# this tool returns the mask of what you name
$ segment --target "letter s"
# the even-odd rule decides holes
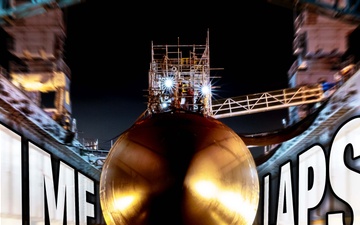
[[[331,149],[329,163],[329,175],[330,183],[333,189],[335,194],[340,198],[347,202],[351,207],[353,211],[354,215],[353,219],[353,224],[360,224],[360,201],[359,197],[360,183],[360,174],[348,168],[344,162],[344,155],[345,149],[348,144],[351,144],[353,148],[353,158],[360,156],[360,117],[352,120],[347,123],[339,130],[334,139]]]

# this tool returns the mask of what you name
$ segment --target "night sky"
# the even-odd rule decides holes
[[[71,70],[71,91],[73,116],[77,121],[79,136],[85,138],[97,138],[101,148],[109,148],[111,139],[115,138],[132,125],[142,112],[146,110],[146,91],[148,84],[148,72],[150,60],[151,40],[156,44],[176,44],[179,37],[180,44],[205,44],[207,32],[209,29],[211,68],[224,68],[219,71],[213,71],[212,75],[221,76],[216,85],[221,86],[216,91],[216,98],[230,97],[287,88],[287,72],[295,58],[292,54],[293,28],[293,14],[291,10],[259,0],[226,3],[216,3],[179,2],[175,4],[166,4],[149,1],[142,3],[136,1],[127,3],[122,6],[111,4],[111,0],[87,0],[86,2],[68,7],[65,11],[67,30],[67,37],[65,45],[65,59]],[[239,133],[248,133],[271,130],[282,125],[280,120],[286,116],[288,110],[281,110],[226,119],[221,120]]]

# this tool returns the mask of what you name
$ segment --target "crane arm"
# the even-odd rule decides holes
[[[0,2],[0,25],[7,24],[5,23],[10,23],[14,20],[28,17],[45,13],[49,10],[57,8],[62,8],[83,2],[85,0],[38,0],[18,1],[4,0]]]
[[[333,17],[346,20],[352,22],[360,22],[360,0],[338,0],[334,1],[324,0],[268,0],[268,2],[274,4],[293,9],[296,8],[301,10],[305,8]]]

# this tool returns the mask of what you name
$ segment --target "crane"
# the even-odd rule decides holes
[[[69,94],[70,88],[70,76],[71,72],[63,59],[63,46],[66,35],[62,9],[69,6],[82,2],[84,0],[2,0],[0,3],[0,25],[4,31],[8,34],[7,40],[12,46],[7,48],[11,56],[6,63],[7,69],[0,67],[0,76],[1,80],[11,80],[11,83],[22,90],[36,105],[41,107],[47,115],[63,127],[68,132],[69,138],[73,136],[76,129],[75,119],[71,117],[72,112]],[[44,95],[48,96],[54,100],[51,106],[44,104],[45,99]]]
[[[148,108],[152,111],[162,111],[167,110],[171,107],[184,107],[189,97],[183,97],[184,93],[179,91],[188,89],[187,84],[194,84],[194,103],[197,96],[205,98],[202,104],[195,104],[189,106],[193,111],[204,110],[203,113],[217,119],[287,108],[291,109],[307,105],[324,102],[330,95],[324,91],[315,78],[311,81],[311,85],[298,85],[307,71],[309,73],[308,65],[315,62],[316,55],[319,51],[329,55],[333,53],[333,46],[337,45],[332,42],[331,38],[341,44],[335,48],[337,56],[341,55],[346,49],[343,43],[346,35],[333,38],[326,33],[321,37],[314,39],[309,36],[313,30],[319,30],[323,24],[317,24],[309,28],[304,20],[312,18],[302,16],[295,21],[296,35],[294,42],[294,53],[299,56],[298,60],[294,63],[292,72],[296,71],[296,76],[293,77],[289,88],[260,93],[215,100],[211,100],[211,94],[203,95],[202,86],[210,84],[210,68],[208,64],[208,46],[188,46],[192,55],[186,57],[177,55],[174,61],[161,59],[157,59],[154,53],[153,62],[149,76],[154,78],[150,88]],[[16,23],[16,20],[42,14],[54,9],[58,9],[83,2],[85,0],[5,0],[0,3],[0,25]],[[287,0],[267,0],[271,3],[284,6],[301,11],[321,12],[335,19],[342,18],[353,24],[358,24],[360,20],[359,4],[360,0],[354,1],[341,1]],[[52,53],[52,49],[43,48],[38,51],[32,51],[25,49],[20,52],[13,52],[17,57],[30,62],[32,57],[54,60],[57,56]],[[167,95],[168,91],[166,86],[162,85],[162,73],[172,78],[172,74],[183,74],[177,86],[176,101],[171,101],[171,96]],[[354,29],[355,25],[349,25],[338,28],[344,31],[338,34],[345,33]],[[333,72],[315,71],[322,76],[332,77]],[[15,35],[20,35],[17,30],[8,26],[7,31]],[[152,51],[162,51],[163,46],[154,45]],[[199,54],[198,50],[204,50],[204,54]],[[16,73],[12,73],[16,80]],[[324,43],[330,43],[328,47]],[[174,46],[166,46],[171,49]],[[323,30],[318,32],[322,35]],[[173,52],[179,53],[177,49]],[[182,87],[178,88],[180,83]],[[60,110],[63,104],[59,106]]]
[[[293,113],[290,119],[292,124],[302,119],[300,115],[302,107],[308,105],[320,105],[314,103],[320,103],[325,101],[335,90],[339,85],[336,80],[335,76],[341,74],[348,76],[352,74],[356,71],[355,62],[348,60],[340,63],[341,58],[348,49],[348,36],[360,23],[360,1],[331,1],[321,0],[317,1],[313,0],[267,0],[270,3],[293,9],[297,15],[294,21],[295,37],[293,43],[293,52],[298,58],[289,70],[289,88],[267,92],[253,94],[222,99],[212,101],[211,108],[211,116],[218,119],[286,108],[294,112],[297,108],[299,113]],[[334,86],[331,90],[323,90],[318,80],[325,79]]]
[[[8,23],[12,24],[14,20],[33,16],[45,13],[50,10],[56,8],[62,8],[83,2],[85,0],[27,0],[29,1],[23,0],[4,0],[0,2],[0,25]]]
[[[360,22],[360,0],[338,0],[334,1],[324,0],[268,0],[268,2],[274,4],[286,7],[292,9],[301,10],[308,9],[315,12],[326,15],[333,18],[342,19],[347,21],[356,23]]]

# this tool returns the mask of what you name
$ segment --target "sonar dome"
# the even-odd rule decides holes
[[[259,184],[256,166],[251,153],[239,136],[230,128],[221,122],[213,118],[194,113],[170,113],[153,114],[138,121],[121,135],[110,150],[102,170],[100,184],[100,201],[106,224],[127,225],[156,225],[160,224],[183,225],[214,225],[227,224],[237,225],[252,224],[256,214],[259,198]]]

